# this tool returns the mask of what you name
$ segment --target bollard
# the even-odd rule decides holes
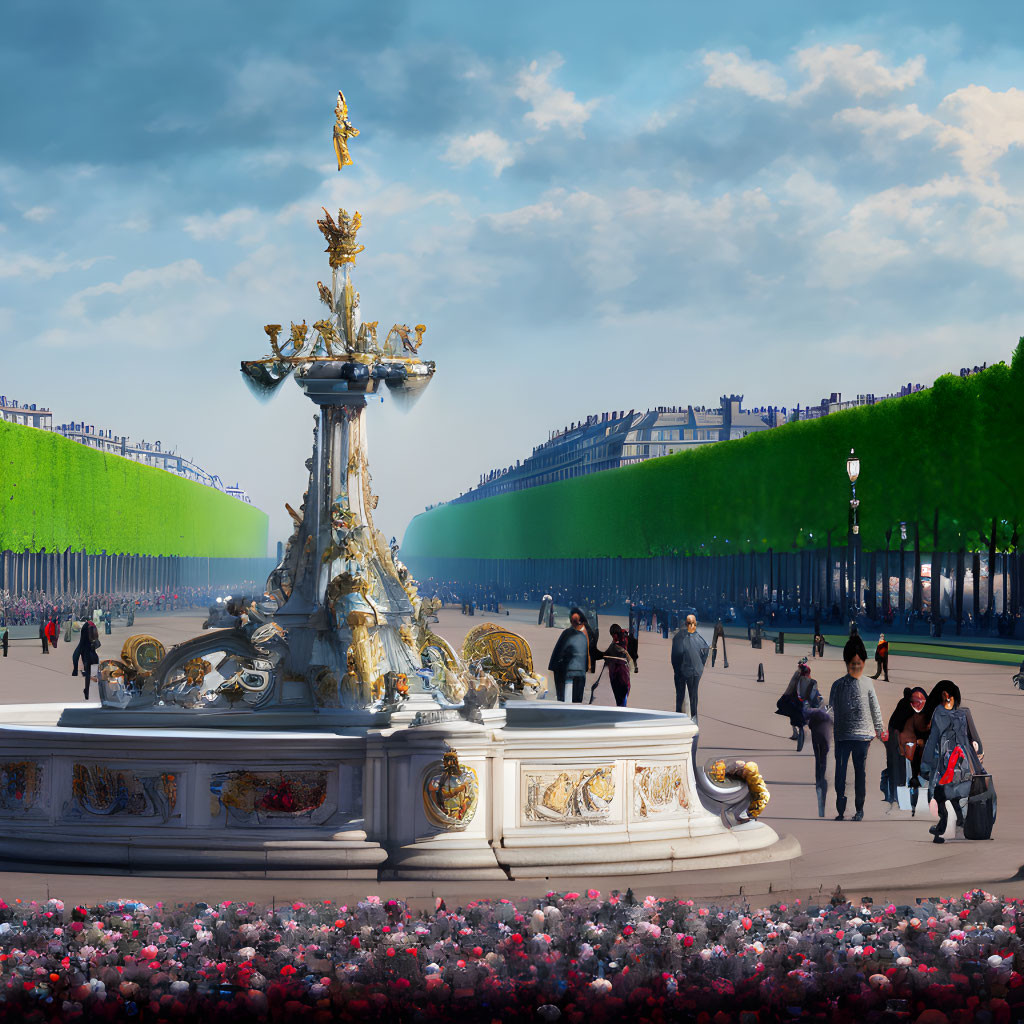
[[[765,682],[765,679],[763,667],[763,663],[759,663],[758,668],[758,672],[756,682]]]

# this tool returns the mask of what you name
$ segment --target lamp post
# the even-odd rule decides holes
[[[850,516],[851,528],[851,544],[853,568],[852,605],[858,612],[860,607],[859,580],[859,571],[857,563],[857,539],[859,532],[858,512],[859,502],[856,496],[856,484],[860,471],[860,461],[852,447],[846,462],[847,473],[851,484]]]

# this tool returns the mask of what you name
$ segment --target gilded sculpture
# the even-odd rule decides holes
[[[333,142],[339,170],[353,163],[348,150],[348,140],[359,136],[359,130],[355,128],[348,119],[348,107],[343,92],[339,90],[335,111],[336,121],[333,132]]]
[[[425,772],[422,788],[424,810],[430,824],[448,831],[457,831],[465,828],[472,820],[475,814],[479,798],[479,781],[476,771],[471,767],[460,764],[457,751],[449,748],[444,754],[441,762],[429,766]]]
[[[524,817],[527,821],[567,824],[599,824],[609,819],[616,791],[614,765],[608,764],[591,768],[575,769],[523,769]]]
[[[327,251],[331,267],[336,267],[355,262],[355,257],[366,248],[357,243],[356,237],[361,225],[361,215],[357,210],[350,216],[344,208],[339,209],[337,222],[326,208],[322,208],[325,216],[316,222],[328,244]]]

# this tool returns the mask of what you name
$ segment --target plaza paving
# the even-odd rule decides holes
[[[1024,896],[1024,876],[1016,879],[1024,859],[1024,777],[1017,766],[1024,709],[1024,694],[1011,686],[1011,667],[895,656],[890,659],[890,683],[875,683],[886,720],[906,685],[930,686],[943,677],[957,681],[986,746],[986,765],[994,775],[999,798],[999,814],[993,841],[952,841],[934,845],[926,829],[934,820],[921,802],[917,818],[896,809],[887,814],[877,785],[885,754],[880,743],[873,743],[868,757],[868,798],[864,822],[835,822],[832,792],[826,819],[818,819],[810,743],[797,755],[787,721],[774,713],[775,703],[800,657],[810,652],[808,644],[787,645],[786,654],[777,656],[769,646],[754,652],[744,640],[728,639],[729,666],[707,667],[700,690],[700,761],[711,754],[757,760],[772,796],[763,819],[782,835],[795,836],[803,852],[795,860],[722,870],[487,884],[485,893],[477,883],[386,883],[375,890],[426,904],[439,894],[451,902],[485,896],[510,896],[594,886],[604,891],[632,887],[637,894],[686,895],[711,899],[821,897],[840,883],[848,896],[903,897],[947,895],[978,886],[1007,895]],[[259,900],[361,896],[376,889],[370,883],[319,879],[300,875],[289,879],[111,877],[13,871],[0,874],[0,895],[40,898],[52,893],[66,899],[93,900],[130,894],[149,901],[223,898]],[[12,645],[9,658],[0,662],[0,703],[81,702],[81,680],[70,676],[70,646],[60,642],[56,651],[44,657],[35,643]],[[634,677],[630,706],[673,710],[674,698],[668,641],[655,633],[640,633],[640,673]],[[169,645],[199,633],[201,615],[178,614],[137,620],[132,631],[120,627],[103,640],[102,655],[115,656],[128,632],[152,632]],[[537,627],[535,613],[514,610],[510,616],[493,617],[526,636],[542,672],[559,631]],[[485,614],[470,618],[448,608],[442,612],[438,631],[458,647],[469,628],[489,619]],[[828,647],[825,659],[811,662],[824,694],[843,670],[839,651]],[[598,689],[596,704],[613,704],[606,678]],[[763,662],[766,682],[756,683],[758,662]],[[602,616],[602,635],[612,620]]]

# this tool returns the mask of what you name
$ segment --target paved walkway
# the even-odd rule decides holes
[[[993,841],[932,843],[927,828],[934,820],[922,804],[917,819],[896,809],[888,815],[877,785],[885,754],[880,743],[873,743],[868,757],[868,800],[864,822],[835,822],[831,792],[827,819],[818,819],[810,743],[797,755],[787,720],[774,714],[775,703],[801,656],[810,653],[809,644],[788,645],[786,655],[752,650],[744,641],[728,639],[729,665],[706,669],[700,692],[700,758],[716,754],[756,759],[768,783],[772,800],[763,818],[780,833],[796,836],[804,852],[795,861],[727,870],[569,880],[549,883],[562,889],[594,884],[603,891],[630,886],[639,894],[686,894],[708,898],[789,898],[828,895],[838,882],[847,894],[910,898],[952,894],[977,885],[1007,895],[1024,896],[1024,873],[1015,881],[1024,861],[1024,773],[1020,773],[1018,751],[1024,716],[1024,694],[1012,687],[1007,667],[894,656],[890,660],[890,683],[875,684],[886,721],[905,685],[931,686],[941,678],[955,679],[973,713],[999,793],[999,815]],[[117,878],[0,872],[0,897],[44,898],[48,892],[66,899],[99,899],[129,893],[148,900],[239,898],[258,900],[360,896],[376,888],[368,884],[299,878],[286,880]],[[70,678],[70,647],[62,643],[46,657],[33,645],[12,646],[9,659],[0,662],[0,703],[82,700],[79,680]],[[672,710],[675,705],[667,639],[645,631],[640,635],[640,672],[634,679],[630,705]],[[480,886],[398,882],[375,890],[428,903],[435,894],[455,902],[481,896]],[[150,631],[169,644],[199,633],[202,616],[179,614],[138,621],[131,632]],[[541,628],[523,614],[497,617],[528,638],[541,671],[559,632]],[[446,608],[437,629],[457,647],[469,628],[489,619],[485,616],[468,617]],[[824,659],[811,662],[825,696],[832,681],[844,672],[838,651],[829,648]],[[546,890],[545,882],[487,884],[487,895],[532,895]],[[102,654],[115,657],[129,631],[122,627],[103,640]],[[596,704],[613,704],[606,678],[598,689]],[[766,683],[755,682],[759,661],[764,665]],[[604,639],[611,620],[600,620]]]

